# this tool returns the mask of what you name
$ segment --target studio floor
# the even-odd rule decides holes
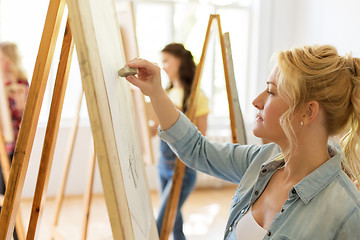
[[[188,240],[215,240],[222,239],[225,226],[227,220],[230,202],[236,188],[235,186],[230,186],[217,189],[196,189],[190,196],[183,208],[184,224],[184,231]],[[60,216],[59,229],[66,239],[80,239],[80,233],[82,217],[82,208],[83,204],[82,197],[66,197]],[[90,216],[88,231],[88,239],[101,240],[105,240],[112,239],[111,228],[103,195],[95,195],[92,202]],[[53,198],[49,198],[46,202],[38,234],[38,240],[46,240],[50,239],[50,234],[53,216],[55,209],[55,202]],[[30,199],[24,199],[21,204],[24,225],[27,226],[32,203]],[[151,196],[154,208],[154,214],[156,215],[159,198],[157,192],[152,192]]]

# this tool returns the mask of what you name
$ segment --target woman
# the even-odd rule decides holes
[[[25,106],[29,86],[26,74],[22,66],[22,61],[16,44],[8,42],[0,43],[0,55],[1,71],[2,77],[5,85],[6,93],[8,98],[10,110],[14,133],[14,142],[6,143],[6,149],[10,159],[12,158],[14,151],[22,117]]]
[[[11,161],[14,154],[15,147],[18,134],[23,113],[27,96],[29,86],[25,72],[23,69],[20,55],[16,44],[7,42],[2,42],[0,45],[0,73],[4,83],[6,92],[8,98],[12,123],[13,130],[14,134],[14,142],[7,142],[5,147],[10,160]],[[5,194],[5,187],[4,180],[2,175],[1,166],[0,167],[0,194]],[[18,239],[15,230],[14,232],[14,239]]]
[[[182,44],[172,43],[166,46],[162,51],[162,56],[163,68],[170,80],[169,84],[165,91],[175,106],[182,112],[186,112],[188,100],[190,95],[191,88],[193,81],[196,67],[191,52],[185,49]],[[170,193],[176,160],[176,156],[170,148],[167,143],[161,140],[160,143],[160,152],[159,165],[158,165],[161,193],[161,203],[159,213],[156,221],[159,234],[161,233],[162,225],[168,198]],[[196,179],[196,171],[188,167],[186,167],[177,210],[173,231],[174,240],[181,240],[186,238],[183,232],[183,221],[181,212],[181,208],[185,201],[192,191],[195,185]],[[204,93],[201,90],[200,92],[195,115],[196,119],[196,124],[203,135],[205,135],[207,126],[207,118],[209,111],[208,104],[208,100]],[[158,124],[155,125],[157,129]]]
[[[150,98],[160,121],[161,129],[159,136],[169,143],[171,147],[187,165],[193,168],[239,184],[232,202],[230,214],[224,238],[229,239],[360,239],[360,194],[354,183],[343,170],[347,171],[353,180],[359,181],[360,169],[359,145],[360,137],[359,123],[360,119],[360,59],[347,56],[339,56],[336,49],[331,46],[308,46],[280,52],[277,57],[277,63],[267,82],[267,88],[252,103],[258,110],[257,123],[253,131],[254,135],[273,142],[262,146],[242,146],[234,144],[220,145],[207,141],[186,118],[178,112],[161,88],[159,69],[145,60],[135,59],[127,65],[139,68],[138,76],[127,77],[128,81],[137,86]],[[329,137],[347,129],[347,133],[342,140],[342,153],[327,145]]]

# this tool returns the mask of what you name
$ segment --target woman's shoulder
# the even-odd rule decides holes
[[[328,190],[325,190],[323,196],[324,196],[323,201],[324,212],[325,211],[332,215],[332,220],[337,228],[337,239],[350,239],[349,236],[359,236],[360,232],[359,226],[360,218],[360,193],[355,185],[346,174],[345,172],[341,171],[330,185],[329,184]]]
[[[274,161],[277,161],[277,156],[281,155],[281,151],[278,145],[274,143],[267,143],[269,144],[259,145],[254,145],[248,146],[250,150],[249,152],[248,150],[248,157],[250,160],[250,164],[247,170],[251,173],[252,176],[255,172],[257,176],[257,174],[263,166],[269,164]],[[240,148],[245,147],[244,145],[239,145]]]
[[[335,225],[339,225],[340,227],[346,223],[351,225],[355,221],[360,221],[360,193],[355,185],[346,174],[346,173],[341,170],[340,169],[339,173],[334,175],[334,177],[329,184],[325,187],[321,191],[315,198],[310,201],[310,204],[313,206],[312,210],[317,209],[318,214],[324,216],[331,214],[331,222]]]
[[[204,100],[208,101],[208,98],[204,91],[200,88],[199,91],[199,100]]]
[[[208,98],[205,93],[201,88],[199,91],[199,93],[197,106],[196,115],[197,117],[208,114],[210,113],[209,102]]]
[[[349,202],[349,203],[350,208],[354,208],[357,209],[359,216],[360,214],[360,191],[344,171],[341,171],[338,176],[337,179],[336,183],[337,183],[336,189],[334,192],[334,194],[338,195],[342,188],[344,193],[343,196],[339,196],[346,198],[343,200]]]
[[[253,152],[253,158],[258,164],[263,165],[264,165],[276,160],[276,157],[280,155],[281,153],[280,147],[277,144],[273,143],[266,143],[268,144],[258,145],[253,145],[255,146]]]
[[[172,101],[176,106],[178,108],[182,108],[182,101],[184,94],[184,90],[181,88],[177,87],[173,87],[173,88],[167,90],[167,94]]]
[[[171,88],[166,90],[167,94],[170,96],[175,96],[181,98],[183,97],[184,93],[184,89],[182,88],[177,87],[173,87]]]

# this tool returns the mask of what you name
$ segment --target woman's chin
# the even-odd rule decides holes
[[[270,140],[273,138],[269,138],[269,135],[267,135],[262,131],[260,129],[254,128],[253,131],[254,136],[263,140],[263,143],[267,143],[274,142],[276,141]]]
[[[258,128],[260,127],[256,126],[255,126],[252,131],[254,135],[255,136],[259,138],[263,138],[263,134],[264,135],[262,130]]]

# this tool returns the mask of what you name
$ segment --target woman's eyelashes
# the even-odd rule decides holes
[[[268,89],[265,91],[270,95],[276,95]]]

